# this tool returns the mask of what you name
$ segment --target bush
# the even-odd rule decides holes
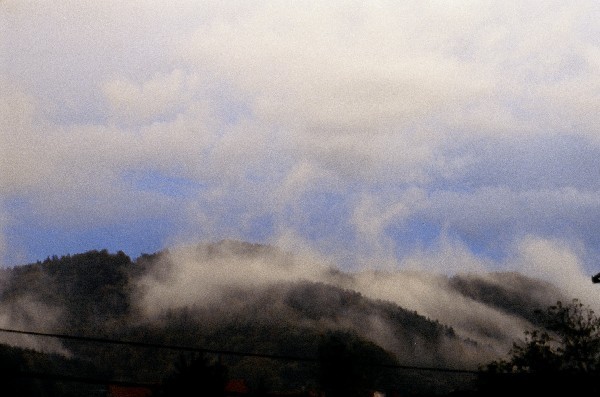
[[[566,305],[559,301],[545,311],[537,311],[543,328],[525,331],[525,340],[513,343],[508,359],[489,363],[482,378],[482,389],[492,394],[510,393],[527,391],[540,393],[549,392],[595,392],[599,391],[600,379],[600,320],[589,307],[575,299]]]

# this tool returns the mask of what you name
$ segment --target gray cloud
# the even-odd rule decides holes
[[[400,240],[420,223],[438,231],[433,248],[456,240],[454,263],[476,263],[478,253],[469,246],[498,246],[509,256],[511,244],[528,234],[584,243],[586,252],[595,252],[598,241],[591,237],[600,214],[597,201],[598,135],[598,78],[597,5],[591,1],[565,5],[421,3],[381,4],[338,3],[299,5],[268,3],[224,6],[221,2],[133,3],[127,4],[63,1],[51,6],[4,2],[0,8],[4,20],[2,46],[9,58],[0,73],[5,90],[0,95],[0,137],[5,155],[0,160],[0,188],[4,196],[27,199],[27,218],[75,230],[144,218],[148,213],[176,220],[175,239],[261,236],[261,240],[293,242],[339,258],[354,257],[354,263],[396,265],[427,250],[428,242],[414,244]],[[185,193],[164,190],[143,181],[184,180]]]

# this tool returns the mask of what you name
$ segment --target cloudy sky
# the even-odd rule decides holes
[[[176,244],[230,238],[278,245],[288,250],[309,251],[349,268],[423,265],[451,271],[515,268],[541,269],[554,262],[554,273],[567,277],[571,268],[592,274],[600,271],[600,4],[595,1],[380,1],[282,2],[165,1],[1,0],[0,7],[0,255],[4,267],[92,249],[122,250],[134,258]]]

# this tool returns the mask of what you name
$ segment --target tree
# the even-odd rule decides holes
[[[384,366],[397,364],[396,358],[380,347],[353,334],[341,331],[332,331],[324,334],[318,348],[319,358],[319,384],[327,396],[336,397],[350,397],[363,396],[375,390],[383,390],[395,388],[399,382],[395,374],[385,370]]]
[[[595,314],[593,310],[583,304],[575,298],[570,304],[565,305],[559,301],[544,312],[538,311],[543,329],[525,331],[525,338],[523,342],[515,342],[511,351],[509,360],[496,362],[495,366],[505,372],[552,372],[559,371],[583,373],[595,373],[600,371],[600,319]]]
[[[190,396],[223,397],[225,387],[227,380],[227,368],[218,361],[210,360],[204,355],[198,355],[189,360],[185,356],[181,356],[179,360],[175,365],[175,372],[170,375],[166,380],[164,386],[164,395],[167,397],[183,397]]]
[[[567,305],[559,301],[544,311],[536,311],[542,328],[525,331],[524,341],[514,342],[508,360],[500,360],[488,364],[484,379],[485,386],[498,392],[510,392],[511,388],[527,389],[538,392],[564,390],[570,392],[577,390],[583,392],[597,391],[600,384],[600,320],[589,307],[575,299]]]

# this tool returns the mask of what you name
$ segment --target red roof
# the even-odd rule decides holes
[[[108,385],[108,396],[113,397],[151,397],[153,392],[149,389],[144,387],[130,387],[126,386]]]
[[[249,390],[248,387],[243,379],[231,379],[233,380],[229,380],[225,387],[225,393],[228,394],[236,394],[234,395],[243,394],[247,394]]]

